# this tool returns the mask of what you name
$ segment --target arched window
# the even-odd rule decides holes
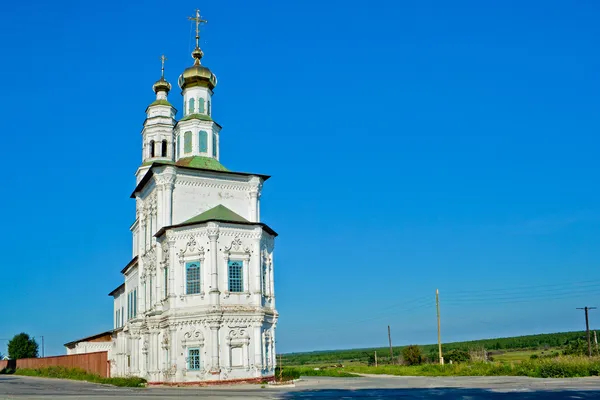
[[[176,138],[176,158],[178,159],[180,155],[180,138],[179,134]]]
[[[161,152],[161,156],[163,157],[167,157],[167,140],[163,140],[162,143]]]
[[[217,137],[216,133],[213,132],[212,137],[212,153],[213,157],[217,157]]]
[[[198,102],[199,113],[203,113],[205,112],[204,107],[204,102],[205,104],[204,98],[200,98],[199,97]]]
[[[185,99],[184,101],[184,105],[183,110],[185,115],[187,115],[187,103]]]
[[[151,158],[154,157],[155,157],[155,143],[152,139],[149,144],[150,149],[149,153]]]
[[[189,101],[189,108],[188,112],[189,114],[193,114],[195,111],[195,101],[192,97]]]
[[[202,153],[208,153],[208,136],[207,132],[203,130],[199,132],[199,151]]]
[[[207,102],[207,113],[210,117],[211,115],[211,103],[209,99]]]
[[[192,152],[192,133],[191,131],[187,131],[184,135],[184,154],[187,154]]]

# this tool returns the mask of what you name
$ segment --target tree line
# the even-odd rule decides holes
[[[572,332],[565,332],[490,339],[447,343],[443,343],[443,352],[447,352],[452,350],[465,351],[478,348],[484,348],[488,350],[527,350],[554,347],[563,347],[574,341],[585,337],[585,331],[576,331]],[[367,362],[376,350],[379,356],[383,358],[389,357],[389,347],[343,350],[321,351],[302,353],[291,353],[282,355],[283,364],[302,365],[317,363],[339,363],[350,360]],[[437,343],[419,346],[425,354],[433,354],[438,352]],[[400,355],[404,346],[393,347],[394,355]]]

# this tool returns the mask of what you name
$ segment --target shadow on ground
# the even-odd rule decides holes
[[[543,400],[570,399],[600,399],[600,390],[550,390],[546,391],[522,390],[514,390],[500,391],[481,389],[441,388],[434,389],[369,389],[347,390],[312,390],[287,393],[278,398],[285,399],[418,399],[453,400],[457,399],[474,400],[493,400],[520,399]]]

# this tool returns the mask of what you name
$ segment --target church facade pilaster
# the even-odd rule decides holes
[[[219,237],[219,225],[212,223],[210,223],[207,228],[207,232],[210,242],[210,282],[209,295],[212,307],[218,307],[220,303],[220,296],[218,270],[218,260],[217,241]]]

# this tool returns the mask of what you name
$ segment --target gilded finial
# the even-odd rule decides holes
[[[164,73],[165,67],[164,69],[165,62],[167,59],[164,54],[160,57],[161,63],[161,79],[165,80],[164,79]]]
[[[200,24],[204,24],[209,21],[202,19],[199,9],[196,9],[196,17],[187,17],[191,21],[195,21],[196,25],[196,46],[192,54],[192,55],[195,60],[195,65],[200,64],[200,60],[203,55],[203,53],[199,46],[200,32]]]

